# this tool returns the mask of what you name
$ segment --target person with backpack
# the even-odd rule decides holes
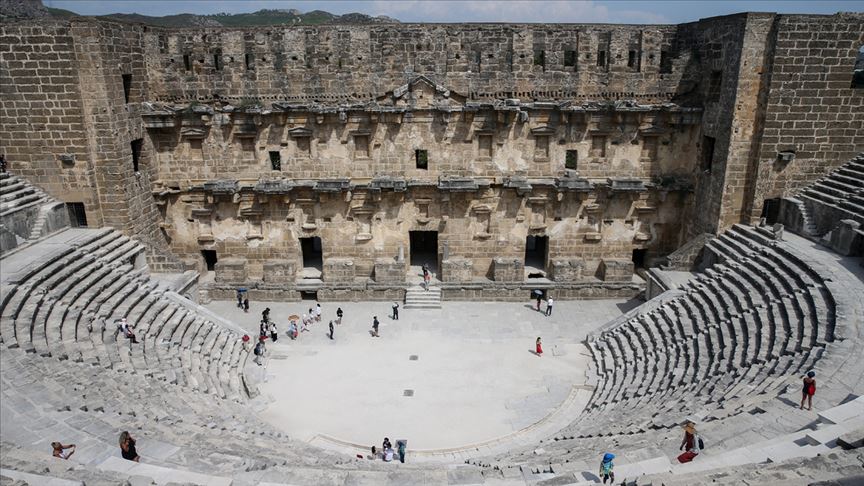
[[[263,357],[265,353],[265,348],[264,337],[261,337],[255,347],[253,352],[255,356],[254,360],[257,365],[261,366]]]
[[[612,461],[615,457],[615,455],[611,453],[605,453],[600,464],[599,475],[602,479],[603,484],[606,484],[607,480],[610,480],[610,484],[614,484],[614,473],[613,471],[614,465]]]
[[[686,463],[692,461],[700,452],[704,445],[701,438],[698,435],[695,427],[695,423],[691,421],[687,421],[684,426],[684,435],[679,449],[685,451],[676,458],[681,463]]]
[[[810,370],[803,378],[803,384],[802,397],[800,407],[803,411],[805,400],[806,400],[808,404],[807,410],[812,410],[812,400],[814,393],[815,395],[816,388],[815,371]]]

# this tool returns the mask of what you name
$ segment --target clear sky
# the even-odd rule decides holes
[[[746,11],[830,14],[840,11],[851,12],[864,12],[864,0],[811,0],[807,1],[785,0],[731,0],[719,1],[697,0],[661,1],[639,0],[583,0],[577,1],[543,0],[306,0],[299,1],[223,0],[42,0],[46,6],[65,9],[84,15],[96,15],[112,13],[135,13],[157,16],[181,13],[207,14],[252,12],[262,9],[297,9],[301,11],[324,10],[337,14],[353,12],[391,16],[403,22],[566,22],[581,23],[598,22],[621,23],[679,23],[697,20],[701,18]]]

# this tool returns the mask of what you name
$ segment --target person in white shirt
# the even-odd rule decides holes
[[[546,307],[545,316],[551,316],[553,304],[553,299],[550,297],[548,297],[546,303]]]

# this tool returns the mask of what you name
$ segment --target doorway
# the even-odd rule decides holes
[[[781,202],[780,198],[776,198],[772,199],[766,199],[764,202],[763,208],[761,213],[761,217],[766,218],[767,224],[772,225],[778,222],[780,210],[780,206]]]
[[[438,231],[409,231],[409,242],[410,266],[420,267],[425,264],[436,275],[438,271],[437,265],[438,261]]]
[[[206,269],[209,272],[215,271],[215,266],[218,260],[216,250],[200,250],[205,263]]]
[[[634,265],[634,269],[645,269],[647,249],[634,249],[632,252],[632,261]]]
[[[526,240],[525,255],[525,271],[529,278],[546,278],[546,263],[548,255],[548,236],[527,236]]]
[[[321,237],[308,237],[306,238],[300,238],[300,243],[302,255],[302,264],[303,268],[301,272],[302,278],[320,279],[322,275],[323,263],[323,255]]]

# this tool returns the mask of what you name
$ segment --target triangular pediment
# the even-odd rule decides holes
[[[406,83],[386,93],[378,98],[378,102],[413,109],[445,108],[453,106],[462,106],[466,100],[465,96],[455,92],[424,75],[416,75]]]

